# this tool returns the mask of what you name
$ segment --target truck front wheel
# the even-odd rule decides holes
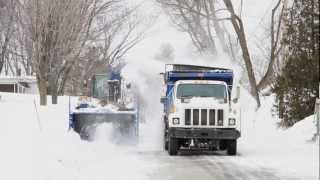
[[[165,131],[164,138],[164,149],[167,150],[168,150],[168,139],[167,134]]]
[[[219,149],[223,151],[227,149],[227,142],[228,144],[227,140],[221,140],[219,143]]]
[[[171,137],[169,138],[168,147],[168,151],[169,155],[177,155],[179,146],[178,145],[178,139],[173,137]]]
[[[236,155],[237,151],[237,140],[228,140],[227,145],[227,154],[230,155]]]

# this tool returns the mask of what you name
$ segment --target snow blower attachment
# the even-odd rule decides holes
[[[104,123],[112,124],[112,136],[117,142],[122,141],[136,143],[138,139],[139,121],[137,100],[131,89],[131,84],[126,84],[119,73],[112,73],[105,75],[96,75],[92,78],[91,97],[81,97],[76,100],[70,100],[70,128],[72,128],[79,134],[82,139],[91,141],[94,140],[97,127]]]

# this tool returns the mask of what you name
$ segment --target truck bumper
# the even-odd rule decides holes
[[[198,139],[236,139],[240,137],[240,132],[236,129],[232,128],[228,129],[218,128],[169,128],[169,132],[168,133],[169,137],[182,138],[189,139],[193,138]]]

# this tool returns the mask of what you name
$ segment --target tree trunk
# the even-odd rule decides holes
[[[68,66],[67,68],[66,66],[66,70],[62,73],[64,74],[61,79],[60,84],[59,83],[57,90],[58,88],[58,94],[60,95],[64,95],[65,87],[66,84],[70,77],[70,73],[72,69],[72,66]]]
[[[1,72],[2,71],[5,60],[5,56],[7,48],[9,41],[9,32],[8,32],[5,38],[4,44],[3,45],[1,49],[0,60],[0,74]],[[10,31],[10,29],[7,30]]]
[[[55,75],[52,74],[56,74],[52,72],[49,76],[48,80],[49,78],[48,84],[49,82],[49,90],[51,97],[52,101],[50,102],[53,104],[58,104],[58,87]]]
[[[52,100],[52,104],[58,104],[58,92],[57,83],[54,82],[56,81],[51,81],[50,86],[50,91]]]
[[[0,60],[0,73],[1,73],[3,68],[4,62]]]
[[[40,105],[42,106],[46,106],[47,104],[47,84],[45,79],[42,79],[37,76],[38,83],[38,87],[40,96]]]
[[[52,104],[58,104],[58,94],[56,90],[52,92]]]
[[[236,33],[241,47],[242,53],[248,75],[249,81],[251,88],[251,93],[254,97],[257,103],[257,105],[258,109],[261,105],[257,87],[257,83],[255,77],[252,64],[251,59],[248,48],[242,20],[235,14],[233,6],[231,0],[224,0],[224,2],[227,8],[231,15],[231,17],[230,19]]]

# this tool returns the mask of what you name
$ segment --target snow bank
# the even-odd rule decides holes
[[[275,115],[274,117],[272,111],[275,98],[272,96],[262,98],[262,107],[257,111],[255,111],[254,102],[246,90],[242,90],[241,96],[242,116],[242,136],[239,140],[239,156],[233,159],[235,163],[239,163],[248,166],[248,159],[252,162],[251,166],[261,166],[267,168],[279,170],[280,175],[285,176],[283,177],[290,176],[298,177],[302,179],[318,179],[319,175],[319,143],[309,142],[316,131],[316,129],[313,115],[299,122],[292,127],[285,130],[277,127],[277,123],[279,120]]]
[[[132,147],[121,146],[117,146],[110,142],[108,138],[101,138],[96,142],[91,142],[81,141],[78,135],[72,131],[68,131],[68,97],[59,98],[59,105],[50,105],[46,107],[40,107],[38,104],[38,97],[29,95],[5,94],[1,93],[3,99],[0,103],[0,119],[1,123],[0,130],[0,139],[1,143],[0,154],[0,167],[1,171],[0,175],[0,179],[13,180],[17,179],[36,180],[50,179],[55,180],[66,179],[70,180],[75,179],[79,180],[96,179],[115,179],[124,180],[128,179],[139,180],[147,179],[148,175],[146,168],[147,164],[133,151]]]
[[[314,133],[315,135],[317,130],[316,127],[316,122],[314,114],[297,123],[292,127],[285,131],[283,135],[289,139],[290,138],[292,144],[305,143],[310,143],[312,144],[311,140],[312,140]],[[289,137],[294,137],[294,139],[292,138]],[[318,143],[319,143],[319,141],[315,142]]]

